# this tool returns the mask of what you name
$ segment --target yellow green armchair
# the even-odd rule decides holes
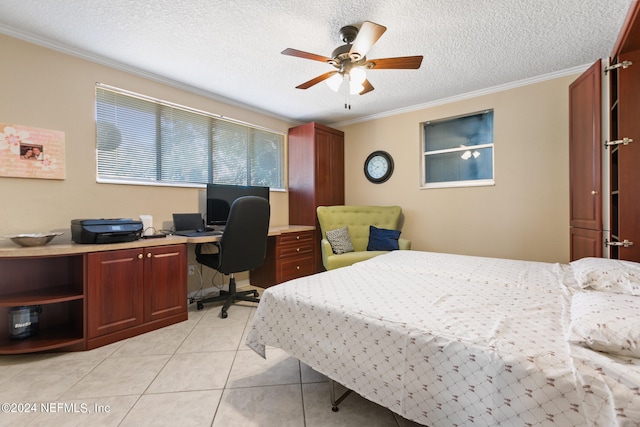
[[[371,225],[383,231],[390,230],[398,230],[400,218],[402,211],[399,206],[319,206],[316,211],[322,234],[321,248],[323,264],[326,270],[330,270],[350,265],[388,252],[388,250],[368,250]],[[328,231],[332,237],[344,227],[347,229],[353,251],[349,250],[342,253],[335,253],[327,236]],[[405,250],[411,249],[411,241],[398,237],[397,242],[398,249]],[[373,231],[378,233],[378,229]]]

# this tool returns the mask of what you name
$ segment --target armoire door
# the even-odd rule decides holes
[[[591,256],[598,257],[602,256],[602,167],[601,122],[602,118],[601,97],[602,90],[601,83],[601,61],[598,60],[574,82],[569,86],[569,94],[570,104],[569,108],[570,196],[571,258],[573,260],[585,256]],[[585,234],[589,235],[592,240],[583,246]],[[593,239],[599,239],[599,244],[593,245]],[[590,233],[584,233],[588,229]]]
[[[633,140],[627,144],[619,144],[617,148],[618,205],[617,209],[618,219],[618,239],[621,243],[626,240],[634,244],[618,247],[618,259],[640,262],[640,49],[635,51],[619,54],[618,63],[629,61],[633,64],[624,69],[618,70],[618,138]]]

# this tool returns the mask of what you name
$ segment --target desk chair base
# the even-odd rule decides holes
[[[236,287],[236,282],[233,273],[230,276],[229,291],[222,290],[218,296],[207,298],[197,301],[197,309],[201,311],[204,307],[204,303],[223,301],[225,301],[221,310],[221,318],[227,318],[228,314],[227,312],[230,306],[239,301],[246,301],[260,303],[258,290],[244,291],[237,292]]]

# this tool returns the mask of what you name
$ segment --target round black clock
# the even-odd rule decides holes
[[[364,174],[369,181],[373,183],[383,183],[389,179],[393,172],[394,165],[392,157],[387,152],[378,150],[370,154],[365,161],[364,166]]]

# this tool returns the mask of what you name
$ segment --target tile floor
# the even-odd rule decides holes
[[[342,402],[338,413],[331,412],[329,383],[325,377],[278,349],[268,348],[266,361],[244,345],[250,321],[255,311],[255,304],[245,303],[231,306],[227,320],[219,318],[220,304],[210,304],[198,312],[194,303],[189,308],[189,319],[184,322],[126,340],[86,352],[0,356],[0,403],[7,403],[0,412],[0,426],[173,426],[233,426],[319,427],[324,426],[419,426],[353,393]]]

